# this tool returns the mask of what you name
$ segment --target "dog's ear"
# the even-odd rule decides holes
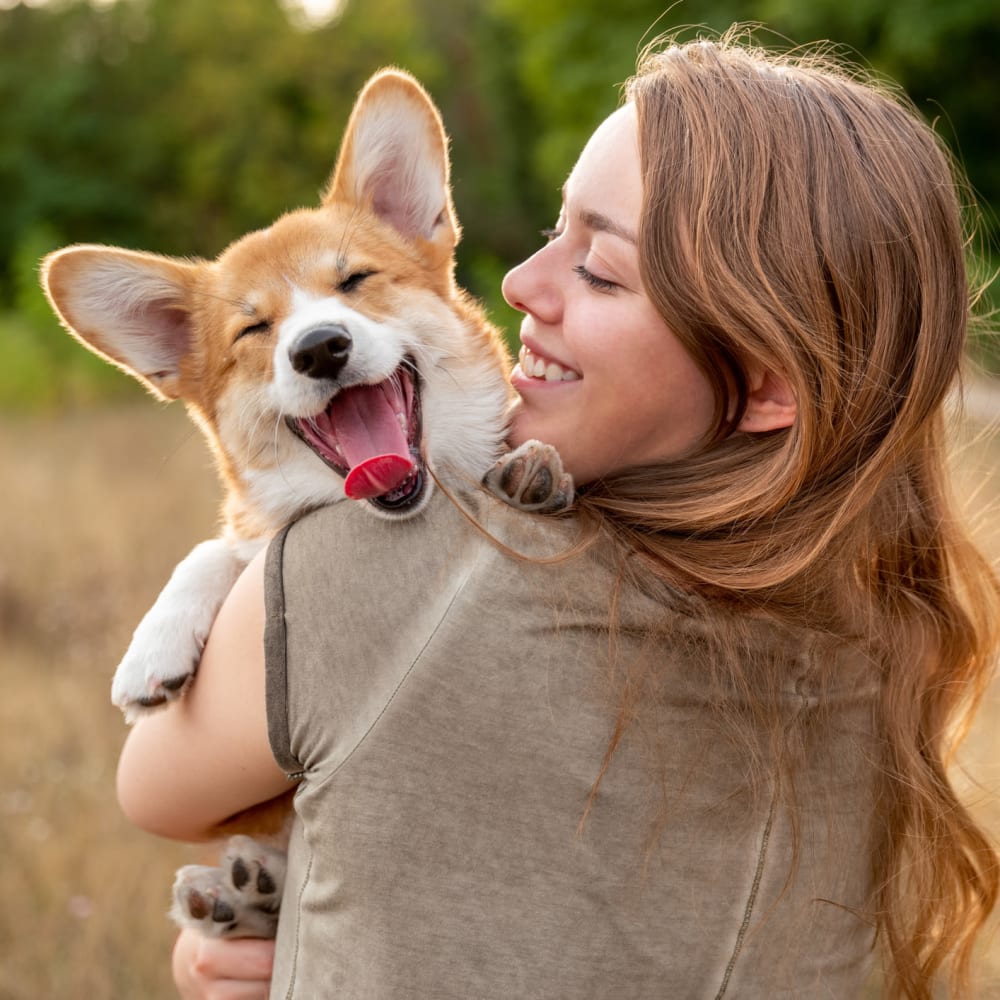
[[[449,184],[448,140],[436,107],[424,88],[408,74],[398,70],[383,70],[371,78],[359,95],[347,127],[339,158],[323,203],[338,201],[368,209],[390,224],[411,243],[425,241],[450,253],[458,242],[459,230],[452,202]]]
[[[113,247],[79,245],[56,251],[45,258],[42,264],[42,283],[50,302],[67,329],[89,349],[125,370],[166,400],[178,396],[181,363],[192,347],[190,300],[197,264]]]

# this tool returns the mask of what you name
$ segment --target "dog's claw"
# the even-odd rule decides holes
[[[191,865],[180,869],[175,880],[171,916],[179,926],[194,929],[208,937],[274,937],[287,861],[283,852],[241,835],[230,839],[221,864],[217,867]]]
[[[151,709],[159,707],[167,703],[167,699],[165,696],[154,695],[136,700],[134,706],[145,709]]]
[[[531,439],[502,458],[487,472],[483,481],[486,488],[494,495],[516,509],[527,511],[556,512],[570,507],[574,498],[574,487],[571,475],[564,470],[558,451],[552,446]]]
[[[131,697],[122,691],[116,675],[116,683],[113,689],[112,700],[122,711],[128,724],[132,724],[144,715],[149,714],[180,698],[194,674],[193,668],[190,673],[148,682],[152,685],[150,693],[135,697]],[[120,676],[127,676],[119,669]]]
[[[112,687],[112,702],[122,710],[128,723],[133,723],[136,719],[180,698],[194,675],[198,661],[185,658],[191,665],[184,671],[163,676],[162,666],[168,662],[173,663],[169,649],[164,647],[154,653],[147,653],[148,643],[133,641],[117,670]],[[202,644],[198,639],[192,638],[188,641],[198,646],[199,652]],[[177,638],[175,642],[183,641]]]

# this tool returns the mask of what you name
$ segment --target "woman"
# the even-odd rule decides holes
[[[233,811],[281,792],[288,772],[304,773],[277,949],[276,996],[857,996],[878,943],[890,997],[928,998],[939,975],[961,994],[974,937],[997,898],[996,855],[951,788],[945,768],[957,724],[982,692],[998,642],[998,583],[958,526],[944,484],[942,407],[959,374],[968,308],[961,219],[951,165],[932,132],[900,101],[817,60],[772,56],[727,40],[667,47],[644,58],[624,106],[597,129],[565,185],[563,209],[546,245],[505,279],[505,297],[524,314],[512,441],[536,437],[556,445],[582,490],[573,519],[518,516],[476,496],[462,498],[487,530],[476,531],[441,497],[404,546],[390,525],[369,525],[344,504],[304,519],[247,572],[219,617],[191,698],[135,728],[123,754],[119,794],[138,823],[169,836],[199,836]],[[356,596],[333,593],[328,560],[357,544],[376,576]],[[191,982],[192,939],[181,937],[175,967],[190,996],[212,995],[212,955]],[[420,607],[369,610],[389,572]],[[233,988],[264,996],[258,971]],[[191,780],[184,761],[214,761]]]

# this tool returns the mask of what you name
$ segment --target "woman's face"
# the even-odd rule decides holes
[[[567,182],[559,220],[546,245],[505,277],[502,290],[508,303],[525,314],[521,327],[522,349],[510,380],[519,397],[514,409],[511,439],[514,446],[534,437],[557,447],[566,467],[580,484],[641,464],[676,459],[693,450],[713,425],[715,399],[708,382],[654,308],[641,283],[636,240],[643,196],[635,106],[627,104],[602,123],[586,145]]]

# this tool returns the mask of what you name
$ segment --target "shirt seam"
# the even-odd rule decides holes
[[[284,549],[288,534],[293,525],[288,525],[275,536],[268,548],[265,569],[265,591],[266,611],[264,644],[268,739],[273,758],[291,780],[297,779],[302,773],[301,763],[291,750],[291,728],[289,723],[288,674],[286,607],[284,583]]]
[[[731,956],[724,973],[722,981],[714,1000],[723,1000],[729,989],[751,922],[754,909],[758,898],[767,860],[768,849],[778,806],[779,793],[776,789],[771,797],[768,815],[763,828],[756,866],[745,908],[742,922],[736,936]],[[813,658],[813,651],[809,650],[800,657],[799,669],[793,681],[793,689],[799,700],[799,707],[786,727],[786,732],[796,723],[800,715],[810,707],[810,700],[801,690],[809,673]]]
[[[750,925],[763,876],[776,807],[776,795],[772,800],[762,835],[755,872],[746,904],[742,922],[738,931],[731,956],[724,973],[721,985],[714,1000],[721,1000],[727,992]]]

